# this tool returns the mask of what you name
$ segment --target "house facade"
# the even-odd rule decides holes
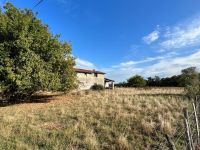
[[[75,70],[77,74],[77,78],[79,82],[79,89],[84,90],[90,89],[94,84],[102,85],[102,86],[106,87],[106,86],[108,87],[107,81],[105,77],[105,73],[100,71],[92,70],[79,69],[75,69]],[[114,88],[114,82],[115,81],[111,80],[108,82],[113,81],[112,84],[113,82],[112,88]]]

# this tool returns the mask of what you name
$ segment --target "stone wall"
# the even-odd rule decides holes
[[[92,85],[93,86],[94,84],[98,84],[104,86],[104,74],[98,74],[90,73],[92,74],[88,73],[77,73],[77,77],[79,81],[79,89],[83,90],[90,89]]]

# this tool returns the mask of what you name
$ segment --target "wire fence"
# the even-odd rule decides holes
[[[163,138],[161,138],[159,142],[160,142],[157,149],[160,150],[200,150],[200,133],[199,129],[200,113],[200,98],[198,95],[192,102],[192,107],[190,108],[184,108],[183,111],[184,118],[180,120],[177,120],[176,123],[177,125],[182,123],[182,126],[180,126],[178,132],[176,129],[176,135],[173,137],[168,136],[170,135],[164,135]]]

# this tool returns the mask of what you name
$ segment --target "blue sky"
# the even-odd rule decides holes
[[[61,34],[61,40],[70,42],[73,47],[73,54],[76,58],[77,68],[96,69],[106,72],[108,77],[118,81],[123,81],[133,75],[138,74],[145,77],[157,75],[162,76],[169,76],[179,74],[181,69],[192,66],[200,66],[200,1],[198,0],[148,0],[43,0],[45,1],[35,8],[33,12],[39,12],[38,17],[45,23],[49,25],[51,31],[55,34]],[[16,6],[20,8],[33,8],[37,1],[9,0]],[[0,0],[1,7],[5,2],[5,0]]]

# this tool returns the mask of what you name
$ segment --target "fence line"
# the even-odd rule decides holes
[[[180,141],[181,141],[186,144],[183,144],[179,145],[181,148],[181,150],[200,150],[199,146],[200,148],[200,132],[199,128],[200,114],[200,97],[195,96],[197,97],[192,101],[192,107],[193,109],[189,111],[187,108],[185,108],[183,109],[184,119],[182,120],[184,123],[184,128],[182,128],[180,132],[176,133],[179,135],[175,137],[177,138],[170,137],[169,135],[165,135],[165,140],[162,140],[159,145],[159,150],[167,149],[172,150],[178,150],[177,147]],[[176,122],[177,125],[180,121],[180,120]]]

